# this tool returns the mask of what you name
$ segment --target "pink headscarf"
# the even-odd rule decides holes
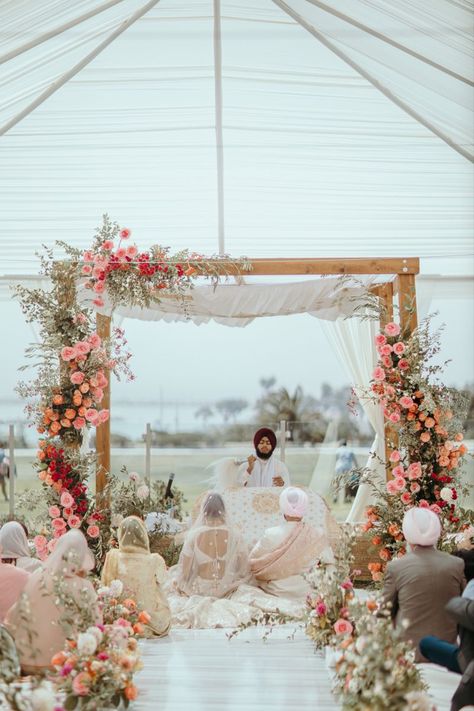
[[[280,509],[283,514],[288,516],[302,518],[305,514],[307,510],[309,500],[307,494],[300,488],[290,486],[283,490],[279,499]]]
[[[441,533],[441,525],[438,516],[432,511],[426,508],[412,507],[405,513],[402,526],[403,533],[408,543],[412,545],[429,546],[435,546]]]

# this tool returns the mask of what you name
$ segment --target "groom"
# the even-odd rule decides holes
[[[285,464],[278,459],[274,454],[277,442],[275,433],[270,428],[261,428],[255,433],[254,438],[255,455],[250,455],[247,460],[241,466],[238,473],[238,480],[243,486],[254,487],[270,487],[275,486],[279,487],[288,486],[290,482],[289,472]]]

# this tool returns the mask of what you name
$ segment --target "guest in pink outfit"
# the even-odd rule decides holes
[[[10,564],[0,562],[0,624],[4,621],[6,614],[10,607],[16,603],[20,595],[25,587],[30,575],[27,571]]]

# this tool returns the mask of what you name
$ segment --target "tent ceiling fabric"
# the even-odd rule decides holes
[[[471,163],[426,126],[431,126],[468,154],[472,154],[472,14],[469,3],[438,0],[221,0],[223,168],[224,172],[225,251],[234,256],[451,256],[464,258],[463,271],[472,271],[472,170]],[[218,246],[213,30],[213,0],[160,0],[47,100],[0,137],[1,190],[0,253],[3,274],[35,274],[37,244],[62,239],[82,248],[87,247],[104,211],[132,230],[140,248],[159,243],[214,254]],[[142,0],[42,0],[18,0],[0,3],[0,62],[1,91],[0,126],[6,125],[149,3]],[[316,28],[333,46],[426,122],[422,125],[305,29],[295,17]],[[438,259],[432,271],[443,271],[443,260]],[[24,45],[35,45],[11,59]]]

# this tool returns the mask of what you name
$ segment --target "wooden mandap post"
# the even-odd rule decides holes
[[[108,482],[108,477],[110,470],[110,415],[108,420],[97,427],[96,432],[96,449],[97,457],[96,480],[96,500],[98,508],[108,507],[109,501],[108,497],[104,492]],[[96,316],[96,327],[97,333],[102,339],[106,339],[110,338],[111,330],[111,317],[98,314]],[[105,375],[108,379],[108,383],[104,390],[104,396],[100,406],[110,411],[111,371],[105,371]]]

